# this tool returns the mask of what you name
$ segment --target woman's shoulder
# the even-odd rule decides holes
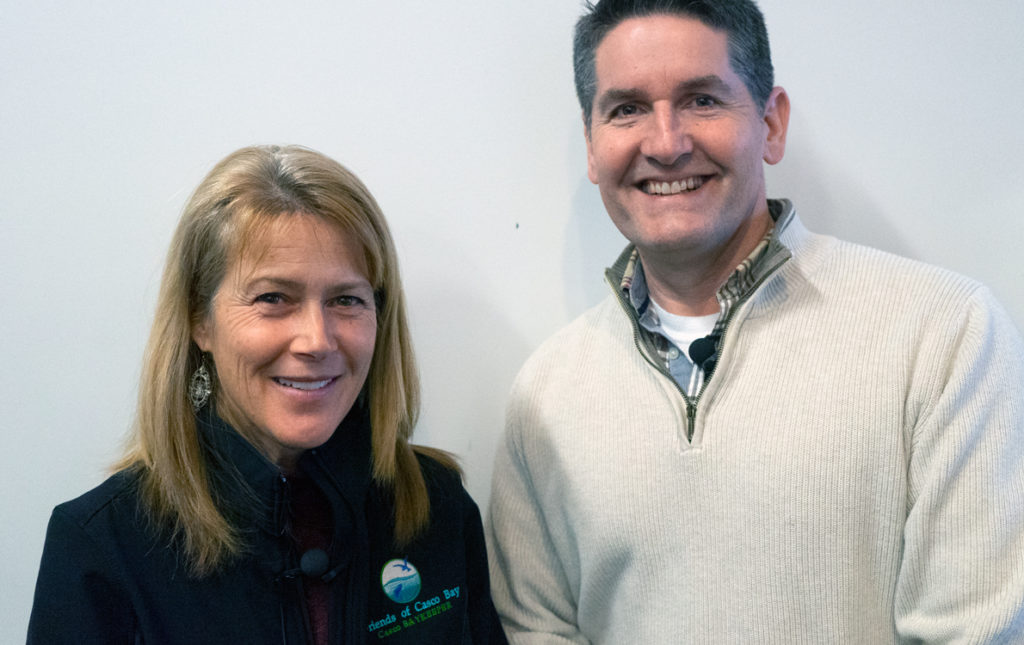
[[[466,495],[462,479],[463,473],[455,457],[446,451],[434,448],[422,446],[415,446],[415,453],[425,482],[429,493],[432,499],[438,496],[443,497],[460,497]]]
[[[143,557],[150,552],[158,536],[149,530],[152,525],[139,499],[138,474],[122,470],[91,490],[54,508],[48,523],[45,551],[65,564],[58,567],[87,569],[99,562],[108,572],[137,557]],[[71,560],[77,560],[79,564],[72,564]]]
[[[419,539],[422,544],[436,543],[441,545],[464,541],[482,531],[482,525],[479,507],[464,485],[463,473],[454,456],[447,452],[428,449],[422,452],[418,446],[416,452],[429,497],[430,511],[429,529]]]
[[[138,496],[138,474],[129,470],[123,470],[115,473],[102,483],[78,497],[58,505],[54,510],[54,515],[61,515],[85,528],[97,522],[117,516],[130,515],[133,519],[139,511]]]

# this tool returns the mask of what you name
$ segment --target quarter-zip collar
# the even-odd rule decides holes
[[[769,212],[775,223],[770,236],[734,271],[718,291],[718,301],[728,303],[723,308],[724,315],[716,322],[714,333],[721,339],[718,351],[719,357],[725,352],[727,341],[726,336],[731,322],[752,297],[793,255],[781,238],[795,219],[795,211],[789,199],[768,200]],[[685,404],[687,444],[693,440],[697,416],[697,404],[708,384],[706,379],[695,397],[690,397],[672,376],[659,351],[659,344],[667,342],[663,337],[648,330],[641,322],[641,316],[650,309],[647,305],[649,295],[638,302],[631,290],[634,273],[641,269],[639,253],[631,243],[622,252],[614,264],[605,271],[605,278],[632,325],[635,345],[645,360],[672,382]]]
[[[770,215],[775,223],[770,237],[737,267],[718,291],[719,302],[729,304],[722,309],[728,313],[716,323],[715,333],[723,335],[731,313],[751,296],[756,289],[776,270],[791,257],[791,252],[780,239],[796,214],[792,204],[788,199],[768,200]],[[641,260],[635,245],[629,244],[621,253],[613,265],[605,271],[605,278],[636,327],[638,344],[642,344],[649,359],[656,363],[660,363],[657,343],[642,321],[644,316],[652,316],[652,310],[648,305],[649,297],[643,280]],[[634,278],[639,278],[635,285]]]

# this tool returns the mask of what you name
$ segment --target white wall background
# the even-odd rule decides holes
[[[51,507],[100,482],[131,420],[137,376],[166,246],[186,196],[215,161],[250,143],[303,143],[339,159],[362,177],[381,202],[397,237],[425,388],[425,404],[418,439],[463,455],[471,494],[486,505],[491,460],[511,379],[533,346],[605,294],[601,273],[623,242],[604,214],[596,189],[587,182],[581,127],[571,83],[571,30],[580,8],[577,0],[413,1],[176,2],[0,0],[0,432],[6,447],[0,459],[4,481],[0,538],[0,643],[23,641],[45,526]],[[788,88],[794,106],[787,160],[769,172],[769,194],[792,197],[809,226],[959,270],[991,285],[1021,327],[1024,323],[1024,266],[1018,256],[1024,236],[1024,40],[1024,3],[1014,0],[985,2],[762,0],[773,42],[778,83]]]

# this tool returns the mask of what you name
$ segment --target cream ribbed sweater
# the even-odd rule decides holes
[[[599,643],[611,645],[682,643],[1024,643],[1024,345],[1016,328],[984,287],[950,272],[808,232],[795,217],[779,236],[794,255],[741,307],[724,337],[720,362],[697,406],[692,444],[686,440],[687,406],[672,382],[645,361],[635,345],[631,322],[614,296],[586,313],[539,348],[517,377],[509,405],[506,436],[497,456],[488,525],[494,598],[513,643]]]

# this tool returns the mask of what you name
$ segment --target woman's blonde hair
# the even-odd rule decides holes
[[[429,498],[415,452],[424,452],[455,469],[454,459],[440,451],[412,446],[409,442],[419,411],[419,385],[393,241],[379,206],[364,184],[342,165],[317,152],[298,146],[253,146],[236,151],[218,163],[200,183],[186,205],[168,252],[153,325],[143,363],[136,422],[125,454],[116,467],[138,471],[142,501],[151,518],[180,537],[191,572],[198,576],[210,573],[246,548],[239,532],[218,509],[208,482],[208,470],[188,392],[190,378],[204,358],[192,338],[192,328],[209,313],[214,295],[234,257],[277,217],[297,214],[313,215],[333,224],[360,244],[377,304],[377,334],[373,357],[364,389],[372,431],[373,474],[376,481],[393,492],[395,503],[395,539],[400,545],[409,542],[429,521]]]

